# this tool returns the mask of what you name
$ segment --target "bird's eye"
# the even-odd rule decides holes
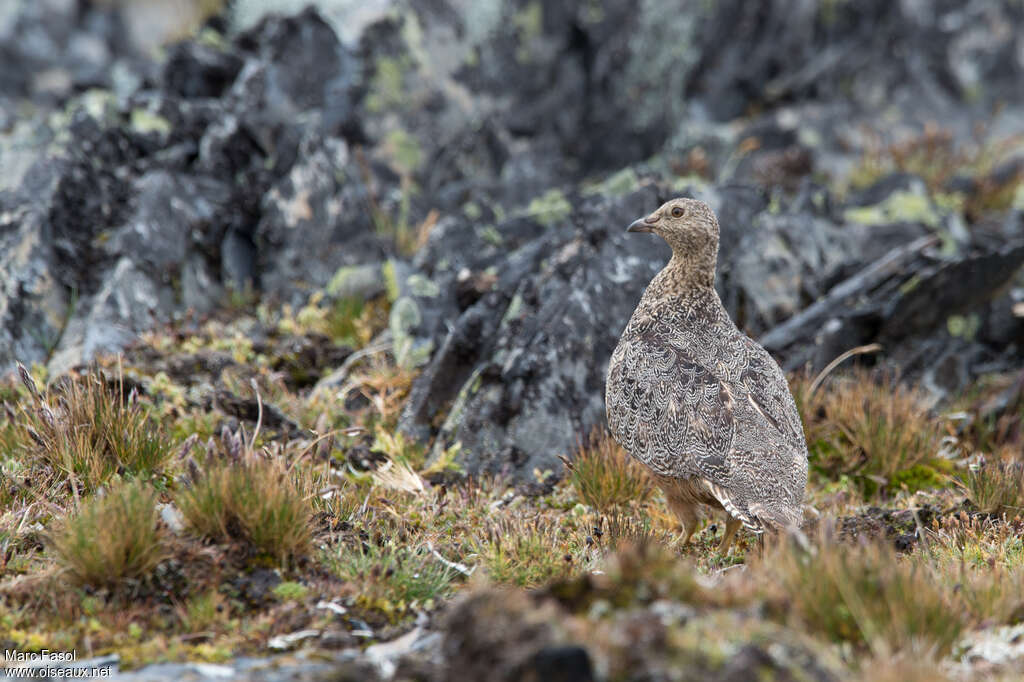
[[[679,218],[684,215],[684,210],[680,207],[676,206],[671,209],[671,213],[672,217]]]

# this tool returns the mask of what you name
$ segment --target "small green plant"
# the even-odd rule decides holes
[[[215,590],[209,590],[191,597],[184,605],[177,607],[178,616],[184,628],[190,632],[196,632],[208,629],[227,620],[226,609],[223,596]]]
[[[45,393],[40,392],[28,371],[19,365],[19,373],[30,395],[12,419],[15,431],[16,451],[24,453],[30,461],[47,466],[65,476],[74,477],[92,491],[117,473],[146,477],[156,474],[163,468],[171,452],[171,444],[159,424],[148,413],[134,390],[126,392],[123,378],[111,389],[101,371],[95,370],[75,379],[67,379]]]
[[[385,539],[382,543],[362,542],[356,547],[342,545],[327,557],[328,564],[338,576],[358,585],[358,600],[364,608],[379,610],[393,619],[413,609],[431,606],[435,601],[451,594],[453,583],[461,575],[457,570],[443,562],[426,547],[415,548],[401,545],[392,539]]]
[[[139,481],[115,486],[103,496],[87,500],[79,510],[61,521],[50,539],[59,563],[76,584],[102,586],[113,585],[126,578],[141,578],[149,574],[167,554],[158,525],[159,514],[156,507],[156,494],[151,488]]]
[[[629,456],[606,431],[602,430],[592,435],[589,445],[579,448],[571,461],[563,459],[568,472],[568,479],[582,500],[590,506],[602,512],[633,502],[642,503],[649,499],[653,491],[653,482],[644,467]]]
[[[194,463],[190,465],[192,485],[177,495],[176,501],[190,528],[200,535],[218,542],[234,541],[248,543],[258,552],[268,555],[282,563],[307,554],[310,548],[312,507],[307,494],[307,482],[296,472],[290,471],[279,458],[262,457],[247,449],[236,458],[210,462],[203,472]]]
[[[987,514],[1015,514],[1024,510],[1024,462],[984,461],[977,466],[970,469],[967,473],[965,483],[969,498],[978,510]]]
[[[306,597],[309,592],[309,588],[302,584],[294,581],[286,581],[277,585],[273,591],[278,598],[284,601],[300,601]]]

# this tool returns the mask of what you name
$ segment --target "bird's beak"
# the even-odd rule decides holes
[[[640,232],[645,232],[649,233],[654,231],[652,223],[654,222],[649,218],[639,219],[630,224],[627,229],[627,232],[631,232],[635,233]]]

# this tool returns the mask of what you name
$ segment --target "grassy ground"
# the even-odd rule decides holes
[[[27,651],[76,648],[80,657],[118,652],[125,668],[160,660],[221,661],[241,653],[264,653],[273,637],[311,628],[321,634],[309,643],[326,648],[360,647],[393,639],[425,620],[446,633],[446,664],[467,678],[516,679],[537,647],[576,643],[585,646],[603,679],[658,678],[666,671],[690,671],[691,678],[835,679],[912,680],[1016,673],[979,650],[1012,647],[1024,610],[1024,465],[1021,430],[1024,411],[1020,376],[987,376],[952,404],[930,410],[924,395],[884,374],[842,370],[822,380],[791,376],[812,456],[804,538],[765,541],[743,532],[728,556],[715,550],[725,524],[711,516],[686,547],[657,487],[601,431],[585,434],[560,471],[537,472],[529,485],[463,478],[454,451],[428,462],[425,449],[395,433],[398,416],[415,374],[395,363],[388,348],[373,341],[388,324],[386,297],[364,303],[317,294],[301,309],[259,307],[244,297],[216,318],[153,332],[120,357],[103,358],[92,371],[53,379],[36,366],[0,386],[0,648]],[[853,184],[861,187],[891,169],[914,171],[969,165],[985,178],[996,162],[984,144],[965,151],[935,130],[920,139],[868,153]],[[1005,182],[985,179],[974,194],[950,204],[968,217],[1004,208],[1024,182],[1019,173]],[[949,178],[924,175],[934,192]]]
[[[722,520],[711,517],[686,548],[674,545],[678,526],[644,472],[601,432],[589,434],[564,471],[538,472],[535,483],[517,488],[500,479],[465,480],[450,457],[428,463],[422,448],[399,437],[393,427],[414,374],[392,365],[386,352],[368,353],[323,388],[314,388],[323,368],[332,368],[382,326],[387,302],[331,304],[317,298],[312,310],[242,315],[151,335],[121,358],[106,358],[93,371],[47,383],[38,369],[0,387],[5,406],[0,429],[0,646],[22,650],[77,648],[82,656],[117,651],[127,667],[157,660],[222,660],[242,652],[263,652],[273,636],[313,627],[331,635],[332,646],[359,646],[395,637],[410,628],[419,614],[447,613],[447,625],[523,638],[522,623],[543,613],[554,640],[583,643],[609,680],[635,676],[638,636],[648,669],[685,663],[705,671],[722,670],[743,646],[771,643],[841,675],[932,676],[965,657],[967,636],[1022,619],[1024,467],[1018,460],[1023,404],[1018,397],[999,417],[981,418],[988,400],[1012,387],[1012,377],[990,377],[944,415],[927,410],[919,393],[864,371],[832,376],[813,391],[809,377],[792,377],[813,454],[805,540],[768,541],[762,552],[754,535],[744,535],[728,556],[715,551]],[[477,622],[481,609],[499,610],[520,627]],[[663,614],[658,628],[638,614]]]

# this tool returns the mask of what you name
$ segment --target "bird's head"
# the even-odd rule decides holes
[[[630,232],[651,232],[660,236],[669,244],[676,256],[689,260],[704,261],[710,254],[712,266],[718,249],[719,235],[719,225],[715,215],[708,205],[699,200],[687,198],[677,198],[668,201],[647,217],[634,221],[626,230]]]

